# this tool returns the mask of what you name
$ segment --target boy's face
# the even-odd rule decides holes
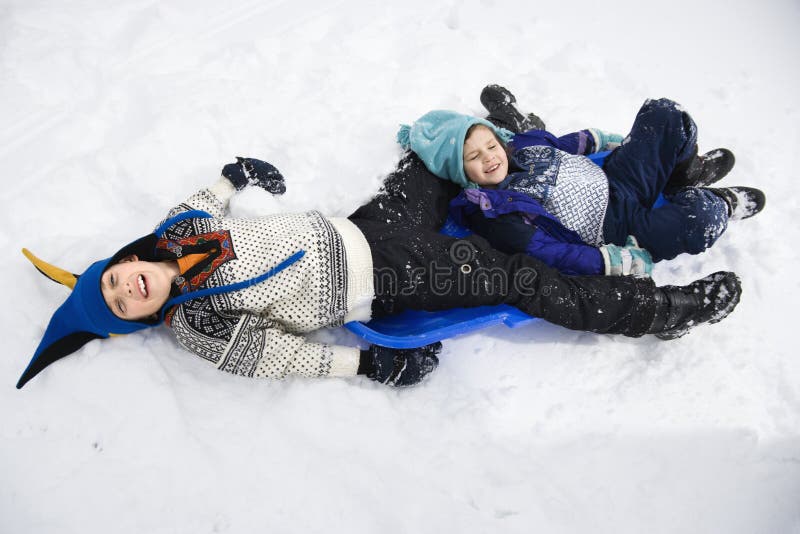
[[[497,139],[493,132],[487,126],[479,125],[472,129],[465,141],[463,149],[464,171],[468,179],[479,186],[491,186],[499,184],[508,174],[508,158],[503,146]]]
[[[127,320],[140,320],[149,318],[158,313],[169,297],[172,282],[179,273],[176,262],[155,262],[139,261],[137,256],[131,255],[108,268],[101,277],[101,290],[106,303],[109,308],[117,317]]]

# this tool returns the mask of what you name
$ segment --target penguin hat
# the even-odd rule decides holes
[[[111,266],[132,255],[146,261],[163,261],[169,259],[155,248],[159,240],[171,225],[189,218],[211,218],[208,213],[196,210],[181,213],[167,220],[152,233],[128,244],[111,257],[93,263],[79,276],[42,261],[24,248],[23,253],[34,265],[45,276],[72,289],[71,293],[53,315],[31,360],[16,384],[18,390],[49,365],[74,352],[93,339],[106,338],[115,335],[128,334],[161,324],[167,310],[188,300],[226,292],[236,291],[261,282],[273,276],[302,258],[306,251],[299,250],[274,267],[255,277],[228,285],[198,290],[168,298],[154,320],[128,320],[117,317],[108,307],[102,293],[101,280],[103,273]]]
[[[82,274],[78,275],[44,262],[26,249],[21,250],[40,272],[49,278],[72,289],[68,297],[54,313],[36,350],[29,364],[21,376],[16,386],[18,390],[50,364],[76,351],[93,339],[106,338],[112,335],[127,334],[160,324],[161,320],[135,321],[120,319],[108,308],[101,290],[101,278],[106,269],[128,256],[137,252],[146,253],[149,244],[155,245],[156,235],[151,234],[131,243],[109,258],[92,263]],[[152,256],[152,252],[144,257]]]

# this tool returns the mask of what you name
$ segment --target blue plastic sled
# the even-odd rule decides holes
[[[484,306],[472,308],[458,308],[435,312],[416,311],[408,310],[399,314],[372,320],[367,323],[353,321],[343,325],[349,330],[370,343],[395,348],[414,348],[498,324],[503,324],[512,328],[539,320],[515,308],[506,304],[495,306]]]
[[[508,305],[470,307],[434,312],[416,311],[408,310],[399,314],[371,320],[367,323],[354,321],[343,325],[349,330],[370,343],[393,348],[414,348],[459,335],[468,333],[498,324],[503,324],[512,328],[540,320]],[[440,232],[455,237],[464,237],[470,234],[469,230],[456,224],[449,218]],[[587,156],[594,162],[601,166],[609,151]],[[664,201],[660,198],[656,205],[661,205]]]

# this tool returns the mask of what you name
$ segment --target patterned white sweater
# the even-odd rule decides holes
[[[311,377],[356,375],[359,361],[359,349],[306,341],[302,334],[327,326],[338,326],[350,320],[369,320],[373,294],[372,261],[369,247],[362,233],[348,219],[326,218],[317,212],[277,215],[255,218],[227,218],[229,199],[236,191],[225,178],[213,186],[198,192],[170,212],[170,217],[187,210],[204,210],[213,218],[190,218],[168,229],[164,238],[178,239],[221,231],[229,232],[234,257],[218,266],[203,282],[200,288],[225,286],[260,275],[301,249],[305,252],[301,259],[273,277],[244,289],[190,300],[179,305],[169,316],[168,323],[183,346],[227,372],[252,377],[282,378],[292,373]]]

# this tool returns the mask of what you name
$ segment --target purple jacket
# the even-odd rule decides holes
[[[523,193],[513,191],[482,189],[468,189],[461,192],[450,204],[450,215],[457,224],[468,227],[488,240],[493,247],[507,253],[523,252],[566,274],[577,275],[604,274],[604,263],[599,248],[584,244],[577,233],[564,227],[554,216],[550,214],[535,200]]]

